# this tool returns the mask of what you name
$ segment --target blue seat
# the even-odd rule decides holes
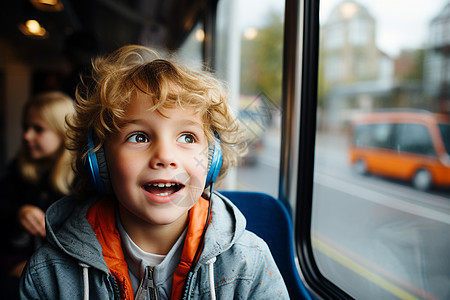
[[[235,191],[220,191],[220,193],[232,201],[237,206],[247,219],[247,229],[253,232],[266,241],[278,266],[287,286],[291,299],[312,299],[309,293],[303,283],[296,268],[293,238],[293,231],[292,222],[285,206],[278,200],[267,194],[255,192]]]

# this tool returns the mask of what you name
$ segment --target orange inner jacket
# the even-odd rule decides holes
[[[115,277],[117,281],[122,299],[134,299],[134,295],[130,277],[122,248],[121,238],[116,226],[114,210],[115,206],[111,204],[112,199],[103,198],[91,207],[88,212],[86,218],[91,225],[102,248],[103,256],[110,271]],[[171,299],[181,299],[186,278],[192,264],[198,246],[201,241],[201,237],[206,220],[209,202],[202,197],[190,210],[188,215],[189,223],[180,261],[174,273]]]

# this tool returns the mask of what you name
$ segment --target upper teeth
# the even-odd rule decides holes
[[[169,187],[174,186],[177,184],[175,183],[153,183],[150,185],[157,187]]]

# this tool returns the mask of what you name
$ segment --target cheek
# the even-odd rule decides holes
[[[53,133],[46,133],[48,134],[43,134],[39,140],[41,147],[45,148],[48,152],[56,152],[61,147],[63,142],[59,136]]]
[[[116,186],[133,177],[137,171],[137,166],[138,164],[135,157],[125,155],[119,151],[113,155],[109,155],[109,157],[107,157],[108,167],[111,178],[112,183]]]
[[[120,163],[120,157],[114,157],[117,159],[111,160],[112,159],[107,160],[109,174],[112,187],[115,194],[119,200],[124,198],[128,198],[130,189],[130,183],[132,179],[131,167],[127,167],[127,163]]]
[[[204,184],[206,180],[206,176],[208,172],[208,156],[204,153],[199,153],[201,154],[194,155],[189,161],[189,167],[188,165],[190,175],[196,178],[196,180],[200,185]]]

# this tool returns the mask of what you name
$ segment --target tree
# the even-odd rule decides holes
[[[266,94],[272,100],[277,103],[281,103],[282,69],[283,39],[283,21],[281,16],[275,12],[270,12],[268,18],[268,23],[263,27],[258,29],[258,33],[254,39],[247,39],[243,38],[241,52],[241,92],[244,94],[256,95],[262,92]]]

